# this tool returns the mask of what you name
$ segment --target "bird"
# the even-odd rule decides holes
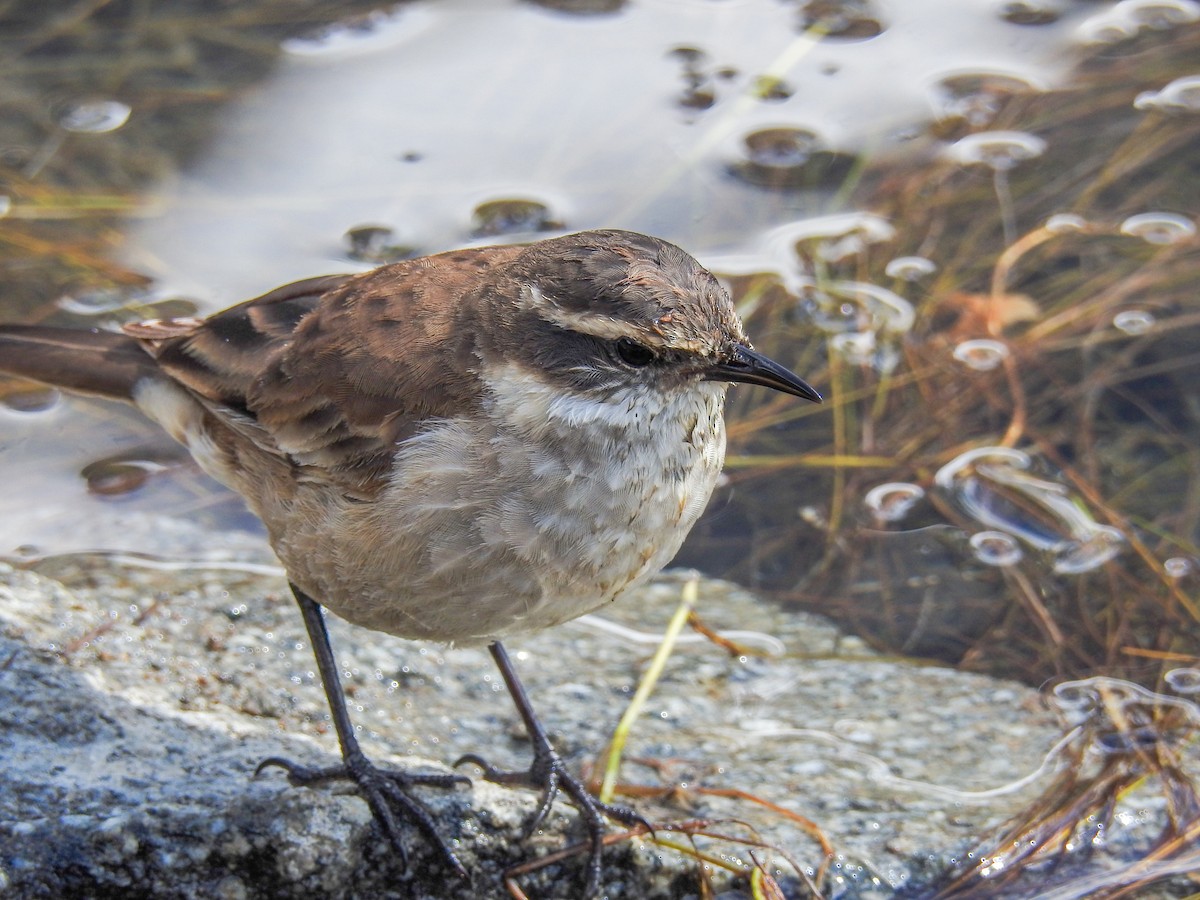
[[[394,263],[364,273],[307,278],[208,316],[147,320],[112,330],[0,324],[0,372],[79,393],[132,403],[188,450],[202,469],[241,495],[264,524],[305,622],[341,749],[342,763],[318,769],[271,756],[257,768],[282,767],[292,785],[317,786],[340,778],[352,781],[405,865],[404,828],[417,828],[455,876],[470,876],[441,835],[413,787],[463,783],[462,774],[415,774],[375,764],[361,751],[346,705],[323,616],[325,608],[356,625],[403,638],[489,648],[529,734],[534,756],[529,771],[503,772],[471,753],[456,763],[477,765],[487,780],[531,785],[542,793],[526,833],[534,831],[561,792],[579,811],[590,838],[584,897],[599,891],[607,820],[649,826],[634,810],[594,798],[555,751],[502,644],[510,635],[551,627],[606,606],[667,565],[704,509],[717,483],[725,452],[724,400],[731,382],[758,385],[819,403],[822,397],[804,379],[752,348],[726,289],[695,258],[666,240],[626,230],[603,228],[521,244],[466,248]]]

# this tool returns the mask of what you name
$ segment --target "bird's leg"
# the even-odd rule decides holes
[[[603,803],[589,792],[583,782],[571,773],[551,744],[502,643],[494,642],[489,647],[516,707],[523,720],[533,746],[534,758],[529,771],[508,772],[500,771],[475,754],[465,755],[457,761],[456,766],[468,762],[481,767],[486,780],[503,784],[525,784],[541,790],[542,796],[539,808],[526,827],[527,836],[537,829],[545,818],[559,792],[565,792],[580,814],[587,828],[590,847],[587,880],[584,897],[592,897],[598,892],[601,875],[601,853],[606,829],[605,818],[611,819],[628,826],[642,826],[651,832],[654,828],[632,808]]]
[[[403,845],[400,818],[417,827],[428,842],[438,850],[446,865],[462,878],[468,878],[466,870],[437,831],[431,814],[410,789],[415,785],[431,785],[446,787],[470,782],[466,777],[455,775],[424,775],[377,767],[362,752],[354,732],[340,684],[338,673],[322,611],[318,603],[295,586],[291,585],[307,629],[342,751],[343,763],[338,766],[319,768],[303,766],[275,756],[262,760],[255,774],[270,766],[277,766],[286,770],[290,784],[312,786],[333,780],[346,779],[353,781],[367,802],[376,821],[407,868],[407,854]]]

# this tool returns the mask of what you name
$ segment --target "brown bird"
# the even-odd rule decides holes
[[[0,371],[83,393],[132,402],[186,447],[205,471],[241,494],[266,525],[306,623],[341,745],[343,765],[317,770],[272,757],[261,764],[282,766],[294,785],[346,778],[354,782],[400,855],[402,819],[418,827],[455,873],[466,874],[411,787],[465,781],[457,776],[418,776],[376,766],[359,749],[344,701],[320,605],[361,626],[408,638],[488,645],[530,734],[535,756],[529,773],[503,773],[471,755],[490,780],[531,782],[543,791],[534,830],[561,789],[581,812],[591,839],[586,894],[599,888],[605,816],[628,824],[643,821],[628,808],[600,804],[566,768],[548,740],[499,640],[511,634],[554,625],[604,606],[671,560],[711,496],[726,450],[722,407],[729,382],[753,383],[819,402],[820,396],[800,378],[752,349],[726,292],[693,257],[665,241],[628,231],[587,231],[529,245],[460,250],[350,274],[299,281],[204,319],[156,320],[125,326],[122,333],[14,325],[0,326]]]

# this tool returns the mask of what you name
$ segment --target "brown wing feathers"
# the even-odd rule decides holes
[[[480,399],[472,350],[458,337],[457,318],[470,314],[471,289],[491,260],[509,258],[516,250],[495,248],[485,251],[461,251],[473,261],[466,280],[441,275],[423,263],[401,263],[356,276],[327,276],[288,285],[202,320],[180,319],[132,324],[122,334],[24,326],[0,326],[0,370],[81,392],[128,400],[138,378],[163,374],[187,388],[228,424],[251,423],[296,463],[345,473],[350,481],[364,486],[387,475],[396,441],[413,434],[427,418],[455,416]]]
[[[44,326],[0,325],[0,372],[57,386],[71,391],[129,402],[137,380],[156,374],[157,366],[135,340],[124,335],[106,331],[71,330]]]

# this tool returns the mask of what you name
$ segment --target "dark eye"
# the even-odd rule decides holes
[[[646,366],[655,359],[654,351],[642,344],[627,338],[617,339],[615,346],[617,354],[622,361],[629,366],[638,368]]]

